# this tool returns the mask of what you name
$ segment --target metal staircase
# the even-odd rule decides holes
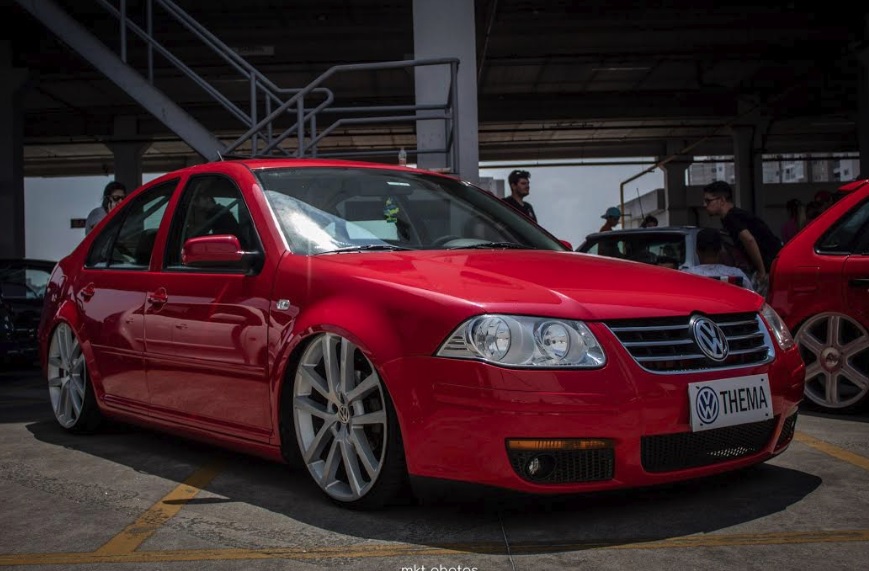
[[[447,161],[446,171],[454,172],[458,166],[457,115],[456,111],[458,58],[426,59],[339,65],[329,68],[303,88],[286,88],[278,86],[171,0],[146,0],[139,2],[124,0],[91,0],[117,22],[118,39],[114,50],[104,43],[84,24],[53,0],[15,0],[20,5],[117,85],[206,160],[217,160],[229,156],[266,157],[389,157],[391,163],[403,147],[413,158],[423,152],[444,155]],[[443,104],[413,105],[340,106],[329,84],[331,79],[343,74],[406,68],[410,70],[428,66],[443,66],[449,69],[449,84]],[[445,148],[419,150],[415,144],[376,149],[328,146],[328,137],[338,132],[349,132],[361,126],[384,126],[402,123],[413,125],[419,120],[443,122]],[[157,86],[159,78],[155,66],[157,57],[188,78],[238,121],[238,131],[216,135]],[[246,95],[228,94],[174,53],[158,36],[169,24],[182,29],[221,60],[237,77],[234,82],[246,85]]]

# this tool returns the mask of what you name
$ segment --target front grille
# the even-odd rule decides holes
[[[609,480],[613,478],[614,468],[614,450],[610,448],[593,450],[549,451],[545,452],[535,451],[523,451],[508,450],[508,456],[511,464],[516,473],[525,480],[536,483],[550,484],[576,483]],[[538,476],[533,476],[527,472],[528,463],[536,456],[543,458],[548,462],[552,462],[552,469]]]
[[[783,424],[782,431],[776,444],[775,450],[778,450],[789,444],[793,437],[795,432],[795,429],[798,413],[794,413],[786,419]]]
[[[727,357],[722,361],[714,361],[703,354],[693,338],[690,326],[691,316],[610,321],[605,323],[640,366],[649,371],[658,373],[671,372],[684,372],[746,366],[761,364],[770,360],[774,354],[771,340],[759,315],[752,313],[707,316],[720,328],[727,339],[729,350]]]
[[[647,472],[667,472],[715,464],[754,454],[762,449],[770,442],[775,430],[777,418],[764,421],[698,432],[693,432],[641,437],[641,459],[643,467]]]

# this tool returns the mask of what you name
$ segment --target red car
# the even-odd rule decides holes
[[[39,333],[51,401],[58,423],[71,432],[93,431],[104,417],[145,425],[302,466],[327,497],[344,506],[379,508],[413,489],[406,483],[464,482],[539,494],[558,494],[659,484],[725,472],[763,462],[788,448],[803,392],[804,365],[786,327],[762,298],[747,290],[697,276],[637,263],[571,252],[553,236],[491,194],[448,176],[401,167],[324,160],[254,159],[205,164],[170,173],[135,191],[53,271]]]
[[[860,179],[841,187],[838,200],[811,222],[783,247],[772,267],[768,300],[793,331],[806,366],[805,395],[810,403],[827,412],[851,413],[869,403],[869,277],[869,179]]]

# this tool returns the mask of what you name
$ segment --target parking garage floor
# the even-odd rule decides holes
[[[47,388],[36,368],[0,370],[0,567],[15,569],[169,569],[200,570],[343,569],[413,571],[675,568],[718,569],[816,568],[825,570],[862,568],[869,559],[869,413],[838,417],[802,410],[794,443],[784,454],[758,467],[735,474],[661,488],[554,499],[502,498],[496,501],[431,501],[374,512],[353,512],[331,505],[305,476],[282,465],[119,424],[91,436],[69,435],[57,426],[50,410]]]

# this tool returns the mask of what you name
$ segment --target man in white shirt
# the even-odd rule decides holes
[[[698,233],[696,238],[697,246],[697,252],[700,264],[686,269],[685,271],[700,275],[722,279],[731,278],[737,278],[737,282],[741,281],[740,285],[748,289],[753,290],[750,278],[739,268],[722,264],[718,261],[722,246],[721,236],[718,230],[711,228],[703,228]]]

